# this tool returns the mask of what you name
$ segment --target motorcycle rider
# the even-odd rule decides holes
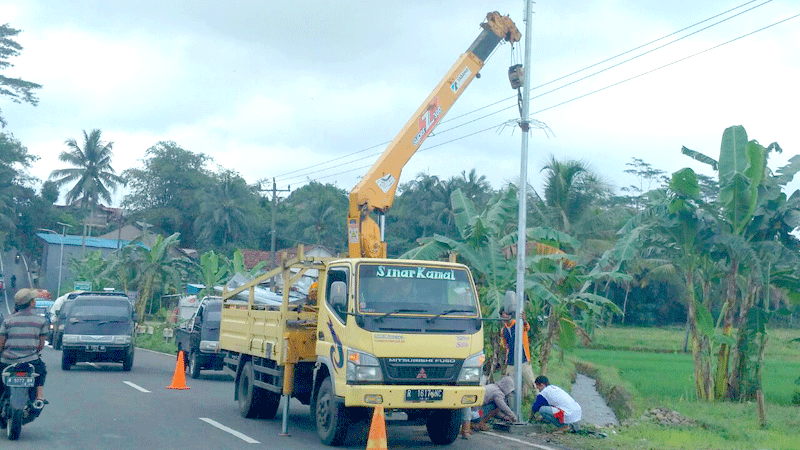
[[[10,279],[10,283],[11,289],[15,289],[16,287],[16,279],[17,281],[16,275],[12,275]]]
[[[47,372],[45,364],[41,359],[40,354],[44,347],[48,326],[47,319],[34,312],[36,292],[30,289],[22,288],[15,295],[15,313],[4,320],[0,326],[0,372],[9,365],[26,362],[33,365],[35,372],[40,375],[36,378],[37,393],[36,398],[47,404],[44,395],[44,385]]]

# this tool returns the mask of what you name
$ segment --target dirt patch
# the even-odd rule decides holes
[[[664,426],[678,427],[679,426],[694,426],[699,424],[695,420],[681,415],[681,414],[668,408],[651,408],[644,412],[642,419],[657,423],[658,424]]]

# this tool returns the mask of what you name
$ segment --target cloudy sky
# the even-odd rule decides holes
[[[8,131],[40,157],[30,174],[45,180],[52,170],[64,167],[57,159],[68,137],[81,141],[83,130],[102,129],[104,139],[114,143],[113,167],[119,172],[140,165],[147,148],[162,140],[174,141],[184,149],[210,155],[219,166],[237,171],[250,183],[275,177],[279,188],[296,188],[313,179],[350,190],[475,38],[488,11],[510,15],[525,36],[524,0],[462,1],[258,1],[0,0],[0,21],[22,31],[17,40],[25,49],[2,74],[42,84],[37,107],[0,100]],[[584,160],[618,188],[636,181],[623,172],[635,156],[668,173],[687,166],[711,176],[708,167],[680,154],[682,145],[718,158],[721,134],[728,125],[744,125],[750,137],[766,145],[777,140],[785,152],[770,159],[774,170],[800,151],[800,128],[797,124],[800,89],[800,4],[794,0],[674,0],[541,0],[532,7],[531,117],[546,124],[552,132],[532,131],[528,156],[529,181],[539,190],[542,164],[548,156]],[[519,177],[521,148],[520,129],[502,125],[518,118],[515,95],[508,85],[507,66],[523,62],[523,47],[501,45],[442,122],[404,169],[401,184],[421,172],[447,179],[474,168],[496,188]]]

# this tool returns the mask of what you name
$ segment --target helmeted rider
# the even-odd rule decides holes
[[[48,328],[48,323],[45,317],[37,314],[33,309],[36,303],[35,299],[38,294],[33,289],[22,288],[15,295],[15,313],[4,320],[0,326],[0,372],[9,365],[26,362],[33,365],[35,372],[40,375],[36,378],[37,393],[35,398],[46,403],[43,388],[47,372],[45,364],[41,359],[41,352],[44,346]]]

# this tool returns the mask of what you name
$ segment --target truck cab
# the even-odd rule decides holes
[[[223,370],[223,358],[219,351],[219,336],[222,302],[220,297],[206,296],[199,302],[195,311],[188,320],[180,322],[174,333],[178,351],[183,353],[185,360],[185,366],[190,376],[195,379],[199,377],[201,370]]]

